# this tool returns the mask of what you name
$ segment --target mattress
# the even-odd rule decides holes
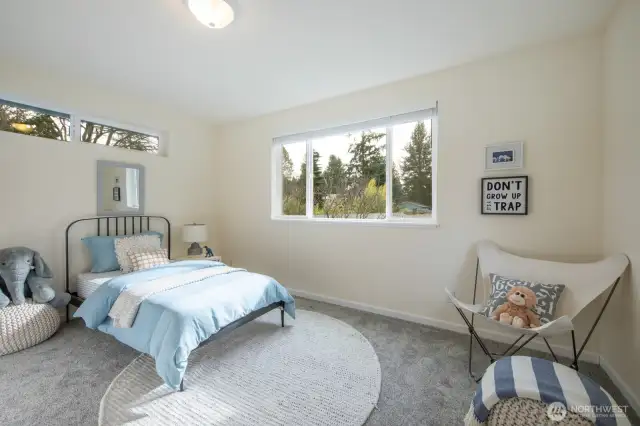
[[[92,293],[101,285],[106,282],[115,277],[123,274],[123,272],[119,271],[113,271],[101,273],[83,273],[78,275],[77,284],[77,288],[78,296],[85,299]]]

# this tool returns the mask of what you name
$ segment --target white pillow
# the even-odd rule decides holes
[[[126,273],[133,271],[133,266],[129,257],[130,253],[154,251],[161,249],[161,244],[160,237],[156,235],[136,235],[131,237],[116,239],[114,244],[115,248],[116,257],[120,266],[120,270]]]

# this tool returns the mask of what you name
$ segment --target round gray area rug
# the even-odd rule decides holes
[[[298,309],[295,322],[287,316],[285,328],[280,328],[280,311],[273,311],[256,320],[193,352],[190,357],[185,380],[186,391],[177,392],[167,387],[157,375],[153,359],[145,355],[138,357],[116,377],[102,399],[99,424],[103,426],[128,425],[284,425],[361,426],[367,419],[379,398],[381,382],[380,366],[376,353],[366,338],[351,326],[328,316]]]

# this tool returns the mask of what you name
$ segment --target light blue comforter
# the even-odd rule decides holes
[[[230,323],[243,317],[252,312],[279,301],[285,302],[285,311],[295,319],[295,302],[285,288],[272,278],[262,275],[243,271],[213,276],[207,279],[160,293],[152,296],[142,302],[132,328],[115,328],[108,313],[121,292],[137,284],[156,278],[193,271],[204,268],[224,267],[223,263],[207,261],[182,261],[117,277],[103,284],[83,302],[74,315],[83,319],[88,327],[110,334],[123,343],[154,358],[158,375],[172,388],[178,388],[186,370],[189,354],[202,342]]]

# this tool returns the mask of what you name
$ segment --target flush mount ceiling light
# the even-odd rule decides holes
[[[190,10],[201,23],[210,28],[220,29],[225,27],[231,23],[234,19],[234,12],[230,5],[223,0],[186,0],[187,5]]]

